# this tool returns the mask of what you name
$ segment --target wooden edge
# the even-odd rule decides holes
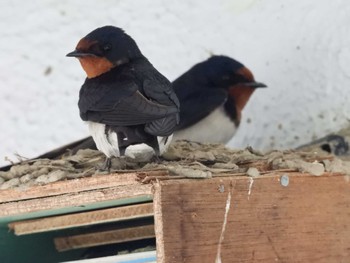
[[[0,203],[23,200],[44,197],[52,196],[91,190],[123,185],[140,184],[137,182],[138,174],[136,173],[127,173],[123,174],[118,174],[98,175],[91,177],[82,178],[63,181],[61,181],[40,186],[34,186],[27,189],[12,189],[0,190]]]
[[[102,189],[81,192],[79,193],[66,194],[55,196],[12,202],[4,203],[0,204],[0,217],[5,217],[41,211],[57,209],[69,207],[82,206],[95,203],[114,200],[123,199],[134,198],[142,196],[152,196],[152,185],[148,184],[142,185],[138,184],[136,185],[126,185]]]
[[[94,211],[50,217],[16,222],[13,222],[8,225],[10,229],[12,229],[16,235],[21,235],[30,234],[76,227],[85,226],[104,223],[120,221],[146,217],[153,215],[153,203],[147,203],[145,204],[139,204],[98,210]]]
[[[141,184],[139,181],[139,175],[143,173],[143,177],[147,176],[151,176],[155,174],[158,176],[167,174],[163,171],[160,175],[158,171],[141,171],[143,172],[125,173],[117,173],[105,175],[98,175],[91,177],[61,181],[40,186],[34,186],[27,189],[17,189],[19,188],[12,189],[0,190],[0,203],[32,199],[36,198],[53,196],[71,193],[107,188],[111,187],[137,184]],[[217,174],[215,177],[226,176],[224,177],[235,176],[235,174]],[[268,176],[274,176],[276,173],[272,170],[271,173],[267,175],[262,175],[263,177]],[[326,173],[322,176],[332,175],[334,174]],[[177,180],[175,175],[172,180]],[[289,171],[288,174],[292,174]]]
[[[288,170],[288,168],[286,171],[280,170],[273,171],[275,170],[267,171],[263,172],[261,175],[253,177],[247,176],[249,175],[239,176],[229,176],[229,174],[219,174],[213,177],[218,178],[228,177],[245,179],[249,178],[258,179],[263,179],[268,178],[285,175],[297,177],[323,177],[342,176],[346,176],[345,174],[339,173],[326,172],[321,175],[313,175],[305,172],[301,172],[293,170]]]
[[[60,252],[75,249],[102,245],[118,243],[131,241],[144,239],[151,238],[155,237],[154,229],[154,225],[148,225],[146,226],[142,226],[123,229],[114,230],[84,234],[76,235],[65,237],[59,237],[54,239],[55,248]]]
[[[349,181],[350,179],[350,175],[345,175],[341,173],[336,173],[326,172],[323,174],[319,176],[308,174],[310,173],[306,173],[295,171],[289,171],[291,170],[285,171],[278,171],[280,170],[273,171],[273,170],[270,172],[265,172],[259,176],[253,177],[246,175],[246,173],[235,173],[237,174],[231,173],[233,174],[227,173],[222,173],[214,174],[212,178],[201,179],[195,178],[186,178],[178,176],[179,178],[178,177],[177,179],[175,175],[172,179],[167,180],[161,180],[161,179],[154,183],[155,186],[161,182],[161,184],[170,184],[180,182],[188,181],[194,183],[199,180],[209,180],[218,179],[223,178],[221,179],[229,178],[243,180],[249,178],[253,178],[251,179],[257,180],[275,177],[279,177],[283,175],[285,175],[293,177],[323,177],[342,176],[349,177]],[[167,179],[170,177],[168,176],[163,176]]]
[[[156,251],[152,250],[148,251],[142,252],[134,252],[126,254],[122,254],[114,255],[96,259],[96,258],[83,259],[79,259],[67,262],[68,263],[96,263],[96,260],[98,260],[98,263],[156,263]]]
[[[88,190],[81,192],[68,193],[55,196],[51,196],[34,199],[15,201],[4,203],[0,203],[0,217],[5,217],[47,210],[58,209],[67,207],[82,206],[89,204],[106,201],[145,196],[152,196],[152,184],[142,184],[135,182],[135,184],[127,184],[106,188],[101,188],[93,190]],[[180,182],[185,180],[195,184],[199,179],[177,179],[175,178],[171,180],[162,181],[163,184]],[[277,174],[271,173],[272,174],[254,177],[254,180],[259,180],[263,178],[274,176],[281,176],[281,172]],[[289,176],[313,176],[296,172],[285,173]],[[62,184],[62,187],[69,187],[72,189],[73,187],[68,185],[72,182],[67,180],[66,184]],[[98,181],[99,177],[96,177],[94,181],[94,187],[99,186]],[[246,179],[248,176],[235,176],[236,179]],[[340,174],[329,174],[329,173],[322,176],[336,176]],[[113,179],[112,175],[106,177]],[[136,176],[136,174],[131,174],[131,176]],[[204,179],[208,181],[213,179]],[[81,180],[78,181],[82,183]]]
[[[164,228],[162,216],[161,195],[161,186],[159,181],[155,183],[154,182],[153,195],[153,199],[154,221],[154,226],[156,238],[156,246],[157,262],[160,263],[164,262],[164,256],[165,258],[164,249]]]

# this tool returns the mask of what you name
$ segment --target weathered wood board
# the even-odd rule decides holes
[[[137,227],[106,231],[94,233],[84,234],[65,237],[59,237],[54,239],[55,246],[58,251],[64,251],[73,249],[103,245],[130,241],[151,238],[155,237],[154,230],[154,225],[147,225],[145,226],[137,226]]]
[[[9,223],[9,228],[14,230],[15,235],[20,235],[38,233],[48,231],[59,230],[68,228],[85,226],[97,224],[115,222],[134,219],[153,216],[153,203],[147,203],[143,204],[129,205],[127,206],[110,208],[106,209],[101,209],[93,211],[69,214],[23,221]]]
[[[0,190],[0,203],[23,200],[45,197],[60,195],[70,193],[75,193],[85,191],[101,189],[111,187],[127,185],[132,185],[137,184],[138,174],[136,173],[122,173],[120,174],[97,175],[90,177],[82,178],[56,182],[45,185],[39,186],[33,186],[27,189],[12,189]]]
[[[192,262],[210,263],[259,262],[322,262],[329,263],[350,262],[350,187],[349,176],[337,175],[316,177],[298,173],[288,173],[288,177],[281,179],[282,174],[276,174],[254,178],[243,177],[218,178],[207,180],[181,180],[161,181],[155,184],[154,208],[155,212],[155,228],[157,239],[157,255],[159,263]]]
[[[3,203],[0,204],[0,217],[7,216],[36,212],[46,210],[58,209],[67,207],[82,206],[89,204],[113,200],[132,198],[143,196],[152,195],[151,185],[143,185],[140,184],[136,185],[128,185],[88,191],[84,191],[82,192],[48,197]]]

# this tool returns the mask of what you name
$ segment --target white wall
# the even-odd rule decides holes
[[[210,53],[229,55],[241,61],[253,71],[257,80],[267,83],[269,88],[255,93],[243,113],[243,121],[238,133],[229,145],[236,147],[243,147],[249,144],[258,149],[283,148],[293,147],[346,125],[350,117],[349,91],[350,75],[350,6],[346,0],[305,0],[301,1],[287,0],[274,1],[270,0],[198,1],[181,0],[175,1],[148,0],[94,1],[89,0],[63,1],[42,1],[2,0],[0,4],[0,98],[0,164],[4,164],[4,156],[11,157],[14,152],[30,157],[87,135],[87,128],[80,120],[77,106],[78,92],[84,79],[84,73],[75,59],[65,57],[66,53],[72,51],[79,39],[97,27],[109,24],[121,27],[136,40],[143,52],[158,69],[171,80],[175,78],[194,64],[207,58]]]

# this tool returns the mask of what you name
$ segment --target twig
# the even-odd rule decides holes
[[[14,154],[20,163],[22,163],[22,162],[30,160],[30,158],[25,157],[17,153],[14,153]]]
[[[147,184],[153,181],[160,180],[164,180],[181,179],[185,179],[185,178],[189,179],[189,178],[185,176],[171,175],[168,175],[164,176],[147,176],[141,180],[139,181],[142,183]]]
[[[259,173],[261,174],[267,174],[277,172],[297,172],[298,170],[299,169],[289,168],[285,168],[283,169],[279,169],[275,170],[263,171]]]
[[[10,162],[12,166],[13,165],[16,163],[12,161],[9,157],[5,156],[4,160]]]

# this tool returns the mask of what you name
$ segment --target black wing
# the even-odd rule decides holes
[[[225,103],[227,99],[227,92],[222,89],[202,89],[200,92],[191,94],[185,98],[181,99],[180,123],[175,129],[180,130],[186,128],[194,124],[207,116],[214,110]]]
[[[169,115],[175,114],[179,109],[175,106],[168,106],[157,103],[148,99],[138,91],[137,85],[131,82],[119,84],[119,87],[107,88],[101,87],[97,87],[99,90],[97,99],[94,99],[94,94],[96,94],[95,87],[83,87],[85,91],[82,91],[79,103],[80,113],[83,120],[93,121],[113,126],[128,126],[144,124],[161,119]],[[100,95],[102,92],[103,96]]]
[[[145,130],[146,132],[154,135],[167,136],[173,133],[176,127],[179,123],[179,118],[180,104],[178,98],[173,90],[170,82],[160,74],[153,74],[153,79],[146,79],[143,83],[143,89],[147,97],[151,98],[154,101],[163,105],[168,105],[177,109],[176,113],[154,121],[146,125]]]
[[[163,105],[172,105],[178,107],[176,108],[180,108],[180,104],[175,92],[174,91],[172,87],[172,85],[167,79],[162,76],[159,77],[154,79],[146,79],[143,83],[143,89],[146,95],[146,96],[159,103]]]

